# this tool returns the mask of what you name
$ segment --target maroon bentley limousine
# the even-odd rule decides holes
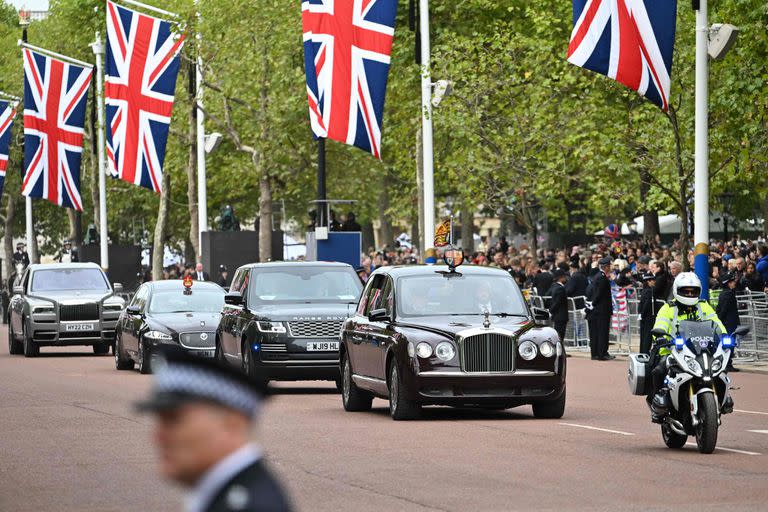
[[[345,322],[341,332],[340,359],[343,407],[348,411],[369,411],[374,397],[389,399],[391,417],[397,420],[418,418],[422,404],[502,409],[531,404],[536,418],[561,418],[564,412],[566,397],[566,354],[556,332],[543,324],[548,318],[548,311],[529,309],[518,286],[508,273],[500,269],[467,266],[454,269],[443,266],[382,267],[372,274],[361,296],[356,314]]]

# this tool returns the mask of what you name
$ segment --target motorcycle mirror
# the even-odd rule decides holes
[[[663,329],[659,328],[656,328],[651,331],[651,334],[657,337],[668,337],[668,333]]]
[[[739,326],[733,331],[732,335],[735,336],[744,336],[749,333],[750,329],[748,326]]]

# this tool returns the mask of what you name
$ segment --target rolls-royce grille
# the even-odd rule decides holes
[[[334,338],[339,336],[342,325],[342,321],[295,321],[288,323],[291,336],[298,338]]]
[[[97,303],[85,303],[87,304],[65,305],[60,305],[59,316],[60,321],[74,321],[97,320],[99,319],[99,311]]]
[[[514,338],[506,335],[490,333],[466,337],[460,342],[461,350],[461,358],[462,370],[466,372],[511,372],[514,368],[514,361],[515,345]]]
[[[181,345],[187,348],[210,349],[215,348],[215,333],[211,332],[196,332],[194,333],[182,333],[179,337]]]

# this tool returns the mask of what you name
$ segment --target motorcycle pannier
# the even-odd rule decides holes
[[[651,384],[651,363],[649,354],[629,354],[628,384],[630,391],[634,395],[647,395]]]

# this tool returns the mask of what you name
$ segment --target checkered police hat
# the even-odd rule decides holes
[[[160,353],[160,360],[155,365],[156,371],[150,395],[146,400],[136,403],[136,408],[143,412],[155,412],[172,409],[191,402],[209,402],[235,410],[249,417],[255,417],[266,394],[267,390],[256,385],[244,375],[217,362],[190,355],[185,351],[172,346]]]

